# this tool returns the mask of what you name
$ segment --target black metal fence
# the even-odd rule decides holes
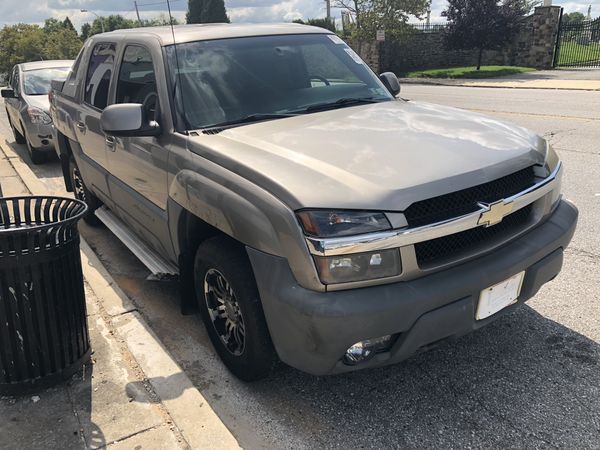
[[[600,18],[592,21],[586,21],[575,23],[561,24],[556,52],[555,63],[556,67],[600,67]]]
[[[411,31],[427,33],[435,33],[444,31],[448,25],[445,23],[430,24],[424,23],[412,23],[407,25],[403,29],[407,31]]]

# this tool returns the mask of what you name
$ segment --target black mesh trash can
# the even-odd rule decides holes
[[[0,198],[0,394],[20,394],[50,386],[71,376],[88,360],[91,351],[87,327],[85,299],[77,223],[87,210],[87,206],[81,201],[65,197],[22,197]]]

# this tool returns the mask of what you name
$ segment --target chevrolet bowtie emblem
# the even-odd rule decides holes
[[[511,213],[513,209],[513,202],[506,203],[503,199],[499,201],[491,204],[481,202],[477,204],[481,207],[486,209],[486,211],[482,212],[480,216],[478,221],[478,225],[482,225],[487,227],[495,225],[501,222],[503,218]]]

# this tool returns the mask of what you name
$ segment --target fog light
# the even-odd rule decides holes
[[[344,363],[348,365],[356,365],[367,361],[373,357],[378,352],[388,349],[391,343],[392,337],[391,335],[381,337],[358,342],[349,348],[346,352],[344,358]]]
[[[314,256],[320,279],[326,285],[361,281],[385,278],[399,275],[401,272],[400,254],[398,249],[389,249],[376,252],[324,257]]]

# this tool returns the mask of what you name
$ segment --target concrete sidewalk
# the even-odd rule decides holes
[[[0,397],[0,448],[37,448],[60,449],[85,448],[170,449],[205,448],[239,448],[235,439],[145,323],[130,300],[120,290],[87,244],[82,240],[82,263],[84,271],[88,321],[93,351],[92,360],[69,381],[59,386],[19,398]],[[24,162],[4,142],[4,138],[0,135],[0,183],[3,196],[49,194]]]
[[[600,69],[574,69],[570,70],[558,69],[556,70],[536,71],[496,78],[482,79],[448,79],[426,78],[401,78],[399,82],[406,84],[419,84],[472,87],[538,89],[581,90],[600,91]]]

